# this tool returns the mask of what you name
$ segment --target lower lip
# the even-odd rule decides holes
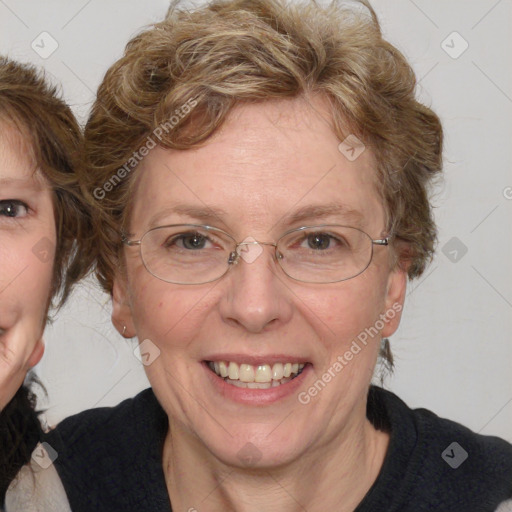
[[[300,387],[312,368],[311,364],[307,363],[299,375],[290,381],[273,388],[263,389],[240,388],[227,383],[220,377],[210,369],[207,362],[203,362],[202,364],[209,378],[220,395],[235,402],[251,405],[265,405],[273,403],[295,394],[299,387]]]

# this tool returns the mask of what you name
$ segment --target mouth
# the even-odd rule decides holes
[[[228,384],[239,388],[258,389],[265,389],[274,388],[286,384],[299,376],[310,363],[287,362],[267,363],[263,363],[255,365],[247,363],[239,363],[232,361],[205,361],[207,367],[214,373]]]

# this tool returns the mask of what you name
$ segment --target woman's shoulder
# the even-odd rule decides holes
[[[440,479],[444,486],[451,489],[457,488],[461,489],[466,488],[468,496],[474,496],[493,503],[496,497],[501,501],[512,499],[512,444],[500,437],[480,434],[455,421],[440,417],[431,411],[422,408],[413,410],[420,434],[425,455],[422,465],[426,473]]]
[[[151,388],[147,388],[134,397],[126,399],[115,406],[91,408],[63,419],[57,426],[46,434],[47,439],[55,440],[64,439],[67,444],[78,442],[85,436],[92,433],[96,438],[98,434],[97,428],[101,427],[106,434],[120,425],[126,428],[135,423],[129,420],[140,419],[140,414],[149,412],[156,413],[161,409],[155,396]]]
[[[512,498],[512,445],[505,440],[495,436],[482,435],[473,431],[461,424],[452,420],[440,417],[430,410],[423,408],[412,409],[395,394],[377,387],[372,387],[368,400],[369,418],[388,425],[392,431],[389,451],[388,474],[400,475],[399,484],[395,478],[395,483],[400,489],[404,496],[412,496],[424,503],[432,503],[440,509],[448,503],[459,506],[463,502],[469,505],[481,502],[483,506],[495,506],[486,510],[494,510],[499,503]]]
[[[473,457],[482,463],[498,460],[504,461],[509,464],[512,471],[512,444],[500,437],[480,434],[453,420],[441,417],[426,408],[411,408],[400,398],[392,392],[372,385],[369,396],[369,418],[373,416],[372,423],[379,421],[384,424],[398,428],[399,423],[405,426],[406,430],[411,432],[414,430],[418,437],[432,447],[436,446],[443,447],[441,459],[446,461],[450,467],[461,465],[470,458],[466,449],[460,450],[457,444],[464,448],[463,444],[473,451]],[[450,458],[457,459],[450,462]]]
[[[58,467],[66,462],[81,459],[82,461],[97,460],[98,454],[106,455],[117,452],[127,446],[133,447],[139,445],[150,437],[157,434],[163,429],[167,418],[150,387],[132,398],[127,399],[113,407],[103,407],[86,410],[66,418],[44,435],[43,440],[53,448],[60,459],[57,463]]]

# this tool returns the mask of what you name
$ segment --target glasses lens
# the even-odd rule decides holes
[[[352,278],[364,271],[368,266],[371,260],[373,247],[371,238],[361,230],[355,228],[332,225],[324,225],[312,227],[303,228],[290,232],[279,240],[278,249],[282,256],[279,261],[283,269],[288,276],[299,281],[318,283],[331,283]]]
[[[176,225],[155,228],[147,232],[142,239],[141,246],[141,253],[143,262],[148,271],[156,277],[162,280],[178,284],[196,284],[209,282],[218,278],[226,272],[228,267],[228,257],[234,246],[234,240],[221,231],[204,226],[190,225]]]

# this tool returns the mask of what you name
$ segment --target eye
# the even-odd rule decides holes
[[[27,204],[19,200],[2,200],[0,203],[0,216],[10,218],[20,218],[25,217],[27,214],[28,216],[29,208]]]
[[[307,241],[309,248],[316,249],[322,249],[320,250],[328,249],[331,242],[331,236],[324,233],[316,233],[308,235]]]
[[[340,248],[346,247],[347,243],[342,236],[334,236],[327,233],[321,232],[317,232],[315,233],[310,233],[304,238],[303,243],[307,241],[307,248],[310,249],[322,251],[332,248],[333,245],[337,245],[339,249]]]
[[[205,249],[205,244],[209,239],[205,236],[198,233],[183,233],[169,238],[166,242],[164,246],[168,248],[174,245],[178,245],[180,247],[177,243],[181,243],[181,247],[187,249],[192,250]]]

